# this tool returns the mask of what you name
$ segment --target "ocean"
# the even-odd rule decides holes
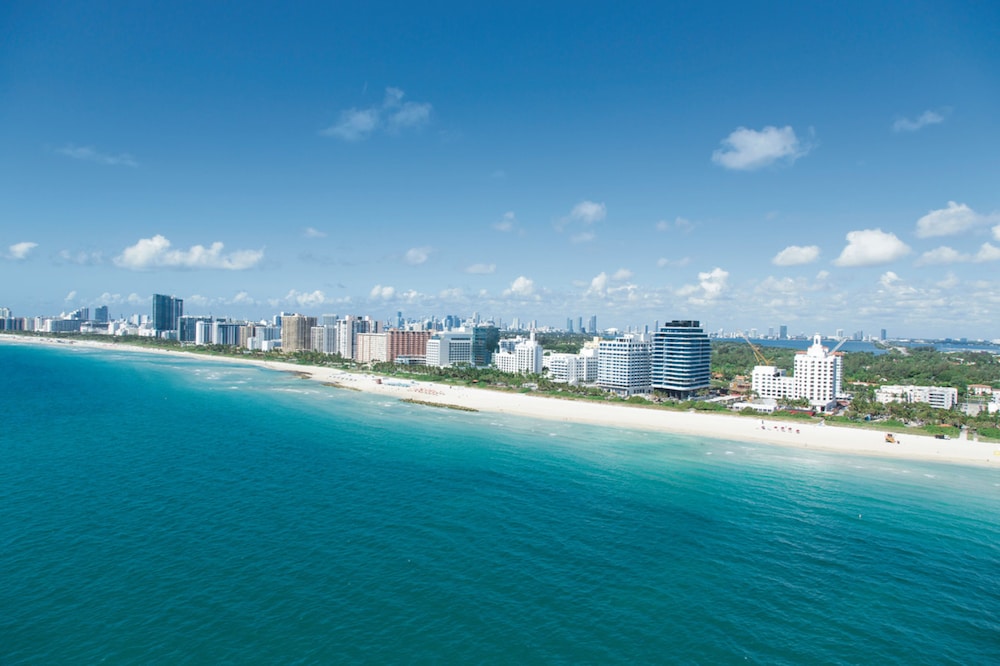
[[[144,353],[0,343],[0,364],[5,382],[0,409],[0,664],[663,663],[1000,664],[1000,469],[842,455],[419,406],[331,387],[256,367]]]

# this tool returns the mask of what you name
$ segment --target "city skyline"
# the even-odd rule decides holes
[[[10,38],[0,48],[1,187],[0,279],[8,286],[1,303],[21,317],[108,306],[111,312],[149,312],[154,293],[173,294],[191,311],[257,319],[275,312],[438,315],[476,313],[559,328],[581,316],[619,330],[674,318],[700,320],[712,331],[787,326],[789,334],[888,329],[891,336],[996,338],[1000,299],[993,288],[1000,255],[1000,199],[994,112],[1000,105],[1000,48],[993,35],[1000,7],[958,3],[807,6],[791,3],[669,8],[647,3],[617,11],[574,4],[479,6],[324,8],[253,7],[236,14],[221,7],[42,6],[15,1],[2,20]]]

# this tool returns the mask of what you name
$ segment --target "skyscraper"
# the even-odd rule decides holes
[[[589,319],[588,328],[588,332],[593,335],[597,333],[597,319],[596,315],[591,315]]]
[[[179,318],[183,315],[183,300],[170,296],[159,294],[154,294],[152,305],[152,321],[153,327],[158,335],[164,332],[177,331]]]
[[[711,351],[709,339],[697,320],[675,320],[665,324],[653,335],[651,359],[651,382],[654,389],[665,391],[673,397],[688,398],[697,391],[710,387],[710,369]]]
[[[283,351],[289,352],[311,349],[311,328],[316,325],[316,318],[295,314],[281,316],[281,345]]]

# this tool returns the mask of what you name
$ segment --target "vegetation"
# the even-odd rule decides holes
[[[1000,413],[989,414],[985,409],[974,417],[957,410],[941,410],[924,403],[879,403],[874,399],[877,385],[890,384],[934,385],[957,388],[961,401],[972,400],[966,394],[968,384],[983,384],[1000,388],[1000,356],[984,352],[945,353],[924,347],[905,350],[893,349],[883,354],[855,352],[844,355],[844,387],[854,398],[842,415],[826,417],[829,422],[889,430],[919,429],[926,434],[954,436],[964,427],[986,439],[1000,441]],[[361,366],[348,359],[315,351],[281,352],[263,352],[222,345],[193,346],[156,338],[69,333],[45,333],[5,331],[4,334],[72,340],[86,340],[139,347],[186,351],[216,356],[232,356],[357,371],[363,370],[387,376],[509,391],[531,392],[552,397],[624,402],[650,408],[707,411],[727,411],[725,405],[699,400],[677,401],[655,395],[650,398],[634,396],[626,400],[592,386],[570,385],[553,382],[545,375],[503,373],[494,368],[405,366],[385,362]],[[713,342],[711,366],[715,385],[721,388],[739,376],[748,377],[759,360],[746,342]],[[541,334],[538,341],[549,351],[576,353],[591,336],[583,334]],[[796,350],[769,347],[760,351],[770,363],[791,373]],[[785,412],[771,417],[798,419],[820,418],[801,413]]]

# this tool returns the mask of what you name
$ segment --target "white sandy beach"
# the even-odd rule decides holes
[[[251,364],[279,371],[298,373],[315,381],[339,385],[386,396],[467,408],[475,410],[570,422],[694,435],[717,439],[762,443],[856,454],[994,466],[1000,469],[1000,444],[960,439],[940,440],[929,436],[896,432],[897,443],[886,443],[883,431],[708,413],[682,412],[599,402],[563,399],[384,377],[335,369],[233,357],[216,357],[183,351],[157,350],[112,343],[0,335],[0,341],[28,344],[67,345],[99,349],[185,356],[201,360]]]

